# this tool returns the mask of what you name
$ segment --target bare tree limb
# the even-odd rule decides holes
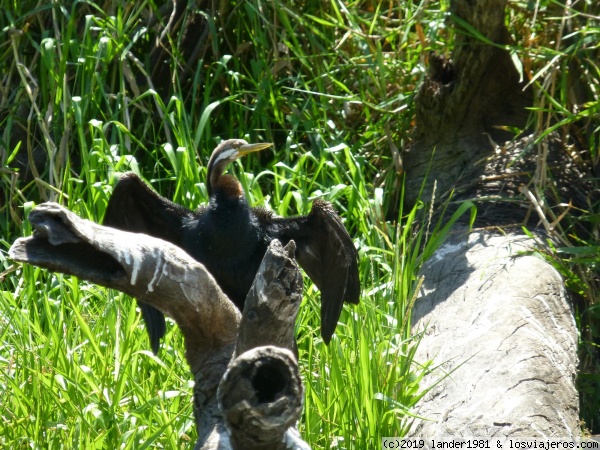
[[[141,234],[126,232],[102,226],[83,219],[54,203],[45,203],[34,209],[29,215],[29,219],[35,230],[33,237],[17,239],[9,252],[11,259],[36,265],[54,271],[70,274],[104,286],[119,290],[155,307],[175,320],[185,336],[188,362],[195,374],[198,366],[213,349],[234,345],[242,315],[223,293],[206,269],[180,248],[165,241]]]
[[[294,259],[295,245],[292,241],[284,249],[278,241],[272,242],[260,268],[247,300],[243,316],[223,293],[206,269],[181,249],[168,242],[142,234],[130,233],[99,225],[81,218],[57,204],[47,203],[36,207],[28,217],[35,230],[33,236],[16,240],[8,253],[12,259],[68,274],[124,292],[158,309],[175,320],[184,335],[187,359],[195,379],[194,404],[199,437],[195,449],[260,449],[309,448],[294,429],[302,408],[302,386],[295,357],[286,349],[294,348],[293,329],[302,293],[302,279]],[[221,405],[224,409],[220,410],[216,395],[219,384]]]
[[[265,256],[246,300],[237,342],[235,356],[239,356],[247,350],[264,345],[273,345],[295,351],[294,327],[300,303],[302,299],[303,285],[302,277],[295,262],[294,257],[296,247],[294,241],[290,241],[283,249],[281,245],[273,246]],[[274,284],[273,280],[279,281]]]

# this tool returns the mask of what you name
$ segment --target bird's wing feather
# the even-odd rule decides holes
[[[147,234],[170,242],[176,245],[180,245],[182,238],[182,227],[184,219],[192,214],[191,211],[176,204],[156,193],[134,173],[126,173],[118,182],[108,203],[103,223],[104,225],[123,230]]]
[[[358,273],[358,253],[340,218],[333,208],[330,203],[318,199],[314,203],[309,215],[289,218],[263,217],[262,221],[267,222],[273,236],[285,242],[291,239],[295,240],[297,248],[296,257],[299,263],[321,292],[321,334],[325,342],[329,343],[338,321],[344,301],[355,304],[359,303],[360,285]]]
[[[136,175],[132,173],[126,173],[118,182],[109,201],[103,221],[104,225],[126,231],[142,233],[168,241],[176,245],[180,245],[182,236],[182,227],[184,218],[192,214],[190,211],[162,197],[155,192]],[[160,346],[160,339],[164,336],[166,329],[164,315],[152,306],[139,302],[140,309],[146,324],[152,350],[156,354]]]

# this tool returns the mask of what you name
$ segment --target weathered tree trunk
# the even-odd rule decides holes
[[[242,315],[224,294],[204,267],[179,248],[165,241],[148,236],[101,226],[80,218],[57,204],[47,203],[35,208],[28,217],[35,230],[33,236],[16,240],[9,252],[10,258],[74,276],[124,292],[158,309],[175,320],[184,335],[187,359],[195,380],[194,403],[199,438],[195,448],[204,450],[227,449],[308,449],[294,428],[302,408],[302,386],[295,357],[290,351],[294,346],[293,329],[302,294],[302,279],[294,259],[295,246],[292,242],[284,249],[278,241],[273,242],[265,256],[248,297]]]
[[[523,236],[520,226],[527,223],[543,243],[548,237],[535,228],[548,209],[540,205],[543,195],[532,182],[540,178],[542,169],[558,169],[553,191],[567,202],[577,196],[574,188],[581,176],[556,141],[547,140],[544,158],[539,158],[530,136],[509,145],[504,142],[511,137],[505,127],[525,128],[532,97],[503,46],[509,41],[504,22],[506,0],[451,0],[451,15],[456,31],[455,46],[450,59],[430,55],[430,71],[416,98],[416,128],[413,142],[403,155],[406,181],[405,199],[413,203],[425,179],[424,200],[430,197],[437,182],[436,201],[455,188],[453,200],[470,199],[478,205],[478,225],[484,227],[471,234],[466,230],[440,248],[423,270],[425,281],[414,311],[414,331],[424,333],[416,358],[422,361],[433,359],[444,370],[434,371],[423,380],[430,389],[415,412],[431,421],[416,420],[411,434],[422,437],[506,437],[515,436],[566,437],[579,436],[578,397],[575,387],[577,364],[577,332],[561,276],[550,265],[535,257],[519,255],[524,250],[531,251],[537,244]],[[531,186],[528,198],[520,194],[528,190],[522,186]]]
[[[289,351],[273,346],[263,346],[249,350],[233,360],[223,378],[218,392],[219,404],[224,417],[226,428],[237,431],[229,436],[233,449],[263,449],[267,450],[300,449],[309,449],[308,445],[302,441],[295,427],[302,410],[302,384],[297,367],[295,356]],[[207,450],[213,447],[204,446]],[[221,439],[225,434],[221,432]]]
[[[403,155],[403,161],[406,172],[405,187],[405,197],[410,204],[415,202],[424,179],[426,183],[424,198],[430,198],[435,179],[439,191],[446,192],[462,179],[470,180],[478,175],[476,171],[494,151],[493,141],[500,143],[512,137],[500,127],[508,126],[524,128],[527,122],[528,112],[525,108],[532,105],[532,97],[529,90],[524,91],[525,82],[521,80],[508,52],[501,47],[510,42],[504,23],[506,0],[453,0],[450,5],[451,19],[457,29],[454,50],[450,58],[433,54],[429,56],[429,73],[419,90],[416,100],[416,126],[413,136],[413,142]],[[477,38],[461,24],[468,23],[483,36]]]

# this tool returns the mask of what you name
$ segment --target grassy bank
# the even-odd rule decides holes
[[[184,361],[183,344],[175,326],[170,326],[159,357],[152,355],[133,299],[74,278],[46,272],[30,266],[14,266],[5,255],[14,238],[32,233],[26,214],[36,203],[58,201],[84,218],[101,221],[118,173],[134,170],[162,194],[192,209],[207,200],[204,182],[208,158],[219,139],[238,137],[275,143],[273,151],[250,156],[233,166],[252,205],[263,205],[284,216],[309,212],[312,200],[322,197],[334,203],[359,251],[363,294],[358,307],[345,307],[334,339],[328,348],[319,339],[319,294],[308,278],[297,328],[300,362],[306,392],[301,434],[315,448],[377,448],[383,436],[402,436],[411,424],[410,409],[424,393],[418,387],[429,362],[412,360],[420,336],[410,336],[410,306],[418,284],[417,271],[440,234],[417,210],[403,210],[397,151],[405,145],[414,123],[413,98],[425,71],[425,57],[431,49],[447,54],[448,28],[445,2],[348,3],[338,2],[234,2],[219,8],[200,2],[181,11],[180,17],[156,2],[9,2],[0,14],[0,64],[3,82],[0,100],[1,146],[0,269],[2,273],[0,309],[0,448],[188,448],[196,438],[192,413],[190,375]],[[522,42],[515,52],[528,58],[524,67],[539,82],[542,114],[555,107],[561,91],[551,92],[542,82],[549,73],[544,67],[556,54]],[[543,26],[519,3],[509,11],[509,21],[516,32]]]

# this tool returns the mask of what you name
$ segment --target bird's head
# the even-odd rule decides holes
[[[211,156],[208,164],[207,173],[207,190],[210,197],[214,187],[218,186],[226,167],[232,162],[244,155],[262,150],[272,146],[272,143],[262,143],[250,144],[246,141],[242,139],[230,139],[222,142],[216,147]]]

